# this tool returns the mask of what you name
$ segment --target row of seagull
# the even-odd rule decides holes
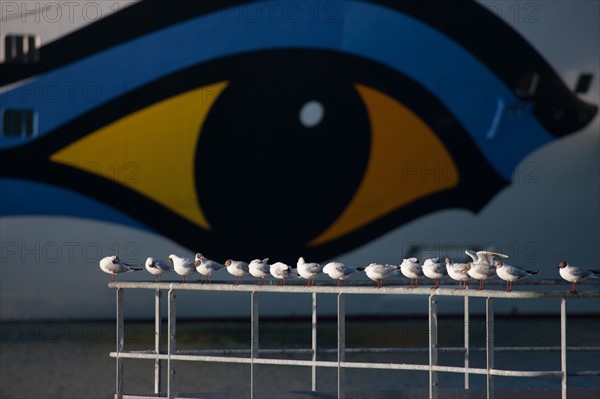
[[[337,285],[341,286],[343,281],[358,271],[363,271],[369,279],[373,280],[378,288],[383,287],[383,280],[390,276],[400,273],[411,280],[409,288],[418,287],[420,277],[426,277],[435,281],[432,289],[439,288],[441,279],[446,275],[458,282],[458,289],[466,289],[469,279],[479,280],[479,290],[483,290],[487,279],[495,275],[506,282],[506,292],[512,291],[512,282],[538,273],[538,270],[528,270],[504,263],[507,255],[494,252],[465,250],[472,260],[466,263],[455,263],[448,257],[444,259],[445,267],[439,262],[439,258],[427,258],[422,265],[416,257],[404,259],[400,265],[373,263],[365,267],[351,267],[339,262],[330,262],[323,266],[318,263],[306,262],[303,257],[299,258],[295,268],[281,262],[269,263],[269,259],[255,259],[248,263],[242,261],[229,259],[222,264],[207,258],[201,253],[197,253],[194,259],[171,254],[167,262],[148,257],[145,263],[146,270],[155,276],[158,283],[162,274],[168,273],[172,269],[187,283],[189,277],[198,273],[204,276],[204,283],[209,284],[213,274],[220,269],[225,269],[236,278],[235,284],[240,284],[243,277],[249,274],[259,279],[259,285],[263,285],[266,277],[271,276],[279,280],[279,285],[285,285],[287,280],[293,278],[302,278],[307,280],[307,287],[313,286],[318,275],[324,274],[337,281]],[[600,279],[600,270],[588,270],[569,265],[565,260],[558,265],[560,277],[573,284],[569,292],[575,293],[577,282],[587,279]],[[113,275],[112,280],[118,274],[142,270],[141,265],[127,264],[114,255],[100,259],[100,267],[102,271]]]

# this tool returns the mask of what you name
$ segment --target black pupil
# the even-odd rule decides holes
[[[196,183],[200,203],[211,226],[211,233],[221,236],[224,242],[250,247],[266,243],[271,247],[280,242],[289,248],[290,242],[299,243],[299,249],[329,226],[348,204],[361,181],[368,161],[370,142],[370,128],[366,109],[352,81],[343,74],[344,67],[334,59],[321,55],[309,55],[303,52],[297,55],[265,55],[252,59],[231,78],[228,85],[213,106],[201,131],[198,144],[196,164]],[[300,115],[304,106],[308,119],[302,119]],[[257,253],[268,248],[254,247]]]

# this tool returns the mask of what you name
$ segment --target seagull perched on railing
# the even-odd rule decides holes
[[[264,278],[270,276],[270,265],[268,264],[269,258],[262,259],[264,260],[256,259],[252,260],[249,264],[249,272],[252,276],[260,279],[258,285],[264,285]]]
[[[249,267],[248,263],[242,261],[238,261],[230,259],[225,260],[225,266],[230,274],[236,277],[236,281],[235,285],[241,284],[242,277],[249,273]]]
[[[445,257],[446,270],[449,276],[454,280],[458,281],[459,285],[458,289],[467,289],[468,280],[470,277],[468,271],[470,267],[470,263],[453,263],[449,257]],[[464,282],[464,287],[462,286]]]
[[[145,267],[147,271],[154,275],[156,279],[155,282],[160,282],[161,276],[162,274],[170,272],[171,268],[165,261],[155,259],[152,257],[148,257],[145,263]]]
[[[204,284],[210,284],[211,278],[213,273],[225,267],[224,265],[217,262],[209,259],[205,257],[202,253],[196,253],[195,260],[195,265],[197,272],[204,276]]]
[[[296,270],[282,262],[276,262],[270,266],[270,274],[277,279],[282,280],[277,284],[281,286],[286,285],[286,279],[291,278],[298,277],[299,275]]]
[[[417,257],[412,257],[407,259],[403,259],[403,260],[400,266],[400,270],[402,274],[406,277],[410,279],[410,284],[409,288],[414,288],[418,287],[418,279],[424,275],[421,264],[419,266],[419,261]]]
[[[387,278],[390,274],[399,272],[399,266],[386,264],[386,265],[376,263],[372,263],[366,267],[358,267],[357,270],[365,272],[368,278],[376,282],[377,284],[376,288],[381,288],[383,285],[383,279]]]
[[[319,263],[315,263],[313,262],[309,263],[305,262],[304,258],[300,257],[297,262],[297,272],[302,278],[307,279],[307,283],[306,287],[310,287],[314,285],[314,281],[316,276],[322,272],[322,268]]]
[[[508,265],[499,260],[494,263],[498,277],[507,282],[507,286],[506,291],[511,293],[512,289],[512,282],[522,279],[522,278],[536,274],[540,271],[537,270],[533,271],[529,270],[525,270],[516,266]]]
[[[323,267],[322,272],[327,275],[331,278],[337,281],[337,285],[340,286],[342,285],[342,280],[349,278],[350,275],[354,273],[357,269],[347,266],[342,263],[338,262],[330,262]]]
[[[587,269],[587,270],[577,267],[569,265],[566,261],[561,261],[558,266],[560,276],[567,281],[572,283],[572,287],[569,293],[576,293],[576,286],[577,282],[587,279],[599,279],[600,269]]]
[[[439,258],[431,258],[425,260],[422,267],[423,274],[427,277],[434,280],[435,283],[432,289],[437,289],[440,285],[440,279],[444,276],[445,272],[444,273],[444,268],[439,262]]]
[[[196,272],[194,262],[192,259],[171,254],[169,257],[169,261],[173,264],[174,271],[179,275],[182,276],[183,282],[187,282],[190,275],[195,274]]]
[[[109,281],[114,282],[117,274],[119,274],[142,270],[142,268],[137,265],[128,264],[124,262],[121,262],[118,256],[113,255],[105,257],[100,260],[99,265],[102,271],[109,274],[112,274],[112,279]]]
[[[480,286],[479,290],[484,290],[484,281],[488,278],[496,274],[496,270],[493,264],[494,257],[505,259],[509,257],[503,254],[486,251],[480,251],[476,252],[471,250],[465,250],[465,253],[472,258],[472,262],[470,262],[470,267],[468,271],[469,275],[480,282]]]

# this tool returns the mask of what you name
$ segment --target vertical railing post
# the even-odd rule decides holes
[[[487,377],[486,381],[487,393],[487,399],[494,399],[494,378],[490,371],[494,368],[494,321],[493,298],[489,297],[486,300],[486,357]]]
[[[115,399],[122,399],[124,391],[123,386],[124,377],[123,362],[124,359],[119,356],[124,349],[124,301],[124,291],[120,288],[116,288],[116,320],[117,324],[116,329],[116,350],[117,354],[116,363],[116,390]]]
[[[158,356],[161,351],[161,302],[162,291],[158,288],[155,292],[155,352]],[[155,377],[154,392],[156,396],[159,396],[161,391],[161,360],[157,358],[155,361]]]
[[[337,325],[338,333],[338,345],[337,349],[338,357],[338,378],[337,383],[338,399],[342,399],[344,396],[344,370],[341,366],[341,363],[345,361],[345,298],[344,294],[340,293],[338,294],[337,303],[338,307],[337,311],[338,315],[338,327]]]
[[[176,294],[174,290],[170,289],[168,292],[168,355],[167,363],[168,371],[167,398],[171,399],[175,398],[175,364],[171,357],[176,352],[176,306],[175,302]]]
[[[313,365],[312,363],[311,388],[314,393],[317,389],[317,372],[315,363],[317,359],[317,296],[316,292],[312,292],[312,297],[312,357]]]
[[[566,324],[566,299],[564,296],[561,300],[560,310],[561,318],[561,369],[562,373],[561,380],[561,385],[562,399],[567,399],[567,355]]]
[[[256,392],[256,366],[253,360],[259,357],[259,303],[258,292],[252,290],[251,297],[251,372],[251,380],[250,395],[251,399],[254,399]]]
[[[433,366],[438,364],[438,332],[437,309],[437,297],[434,295],[430,295],[429,298],[429,368],[429,395],[430,399],[438,399],[438,377],[437,372],[433,370]]]
[[[464,366],[465,370],[464,381],[464,389],[470,389],[469,374],[468,369],[470,364],[469,360],[470,356],[470,341],[469,343],[470,335],[470,320],[469,297],[465,295],[464,300]]]

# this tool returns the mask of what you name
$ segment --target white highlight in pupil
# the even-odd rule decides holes
[[[300,121],[302,125],[308,128],[314,127],[319,124],[322,120],[324,116],[324,109],[323,105],[319,102],[314,100],[308,102],[303,105],[300,111],[299,116]]]

